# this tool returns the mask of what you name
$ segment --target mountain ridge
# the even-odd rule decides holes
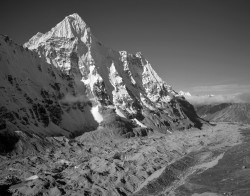
[[[80,79],[85,84],[88,97],[95,98],[98,103],[108,105],[113,104],[120,110],[131,115],[140,116],[141,112],[138,113],[138,108],[134,107],[135,104],[142,106],[144,106],[150,110],[157,110],[161,108],[167,107],[168,103],[174,98],[178,97],[178,93],[173,90],[172,87],[162,80],[153,69],[149,62],[146,60],[140,52],[133,55],[125,51],[115,51],[104,46],[96,39],[90,30],[90,28],[86,28],[86,23],[76,14],[67,16],[63,21],[59,23],[50,31],[46,33],[38,39],[36,43],[30,41],[23,45],[28,47],[28,48],[37,52],[42,58],[46,59],[48,63],[72,73]],[[75,20],[84,24],[81,33],[76,36],[67,30],[72,23],[76,26]],[[62,48],[66,48],[68,52],[63,52],[66,57],[59,58]],[[72,63],[71,56],[74,52],[75,62]],[[73,18],[78,18],[74,20],[68,20],[68,18]],[[65,21],[71,24],[69,25],[64,25]],[[74,71],[71,64],[75,64]],[[52,32],[62,32],[60,33],[54,33]]]
[[[20,138],[24,134],[34,134],[42,137],[53,136],[64,136],[71,138],[96,129],[101,128],[112,130],[114,135],[127,138],[138,136],[144,136],[156,131],[167,133],[192,127],[202,128],[202,121],[197,115],[192,105],[190,104],[159,77],[150,64],[141,53],[131,54],[125,51],[115,51],[104,46],[94,37],[84,21],[76,15],[70,15],[45,34],[38,33],[26,43],[23,47],[16,44],[7,36],[0,36],[0,64],[1,70],[0,79],[1,83],[0,114],[1,118],[0,137],[4,140],[12,135],[16,138]],[[73,24],[78,33],[76,37],[69,24]]]

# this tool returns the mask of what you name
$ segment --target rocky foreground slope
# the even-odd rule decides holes
[[[217,164],[219,160],[223,157],[223,153],[232,146],[241,143],[240,127],[236,125],[222,124],[217,126],[205,126],[205,131],[196,129],[189,131],[177,131],[172,134],[153,134],[147,137],[136,137],[128,139],[114,137],[113,132],[107,129],[100,129],[86,133],[74,139],[68,139],[64,137],[53,137],[47,138],[48,141],[53,142],[54,146],[48,146],[40,153],[30,153],[26,156],[18,156],[10,158],[5,156],[0,156],[0,191],[1,195],[28,196],[40,195],[47,196],[57,196],[61,195],[74,196],[86,195],[115,196],[127,196],[131,195],[138,196],[165,195],[190,196],[196,193],[201,196],[205,194],[204,192],[212,192],[211,195],[221,196],[225,192],[231,192],[231,187],[242,188],[243,192],[248,193],[249,172],[246,168],[243,172],[241,167],[250,165],[242,162],[243,157],[239,157],[237,165],[233,165],[233,169],[221,166],[218,170],[208,176],[217,182],[213,184],[214,181],[199,179],[189,185],[189,176],[196,176]],[[224,180],[223,175],[228,175],[228,180]],[[240,183],[236,185],[237,179],[241,177]],[[245,150],[237,151],[249,153],[246,147]],[[240,173],[234,174],[235,169]],[[184,189],[178,189],[184,185]],[[233,159],[233,155],[229,156]],[[226,161],[230,164],[230,160]]]

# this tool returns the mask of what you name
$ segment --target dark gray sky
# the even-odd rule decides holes
[[[189,91],[193,94],[226,94],[250,91],[250,0],[244,0],[132,0],[59,0],[41,1],[29,0],[17,1],[9,0],[1,3],[0,22],[0,33],[9,35],[16,42],[22,44],[39,31],[45,33],[70,14],[74,13],[78,13],[91,28],[94,35],[107,46],[117,50],[127,50],[132,53],[140,50],[146,58],[161,77],[167,82],[172,85],[175,90],[180,90]]]

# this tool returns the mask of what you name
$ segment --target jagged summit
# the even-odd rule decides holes
[[[86,43],[88,39],[90,33],[90,29],[82,19],[77,13],[75,13],[68,16],[67,16],[59,23],[48,32],[44,34],[39,32],[34,36],[28,42],[24,44],[24,47],[27,47],[31,49],[34,49],[38,47],[40,43],[47,41],[48,39],[65,38],[72,39],[77,37],[78,39],[82,39],[82,41]]]
[[[85,31],[87,27],[86,24],[78,14],[74,13],[74,14],[68,16],[61,22],[51,29],[51,36],[58,37],[67,37],[65,38],[79,37],[83,35],[84,35],[84,31]]]
[[[77,21],[79,24],[83,24],[86,25],[86,24],[83,20],[79,15],[78,13],[74,13],[65,17],[66,18],[70,18]]]

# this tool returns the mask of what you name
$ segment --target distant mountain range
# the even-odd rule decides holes
[[[211,95],[193,96],[188,92],[179,91],[179,95],[184,97],[193,104],[195,108],[198,115],[203,119],[207,121],[216,122],[232,122],[250,124],[250,103],[244,102],[244,100],[236,99],[237,95],[230,97],[225,96],[221,95]],[[235,103],[238,102],[240,101],[243,103]],[[240,93],[238,97],[241,95]]]
[[[196,110],[198,115],[202,118],[208,121],[221,122],[234,122],[241,123],[250,124],[250,104],[248,103],[220,103],[222,104],[204,105],[196,106]]]

